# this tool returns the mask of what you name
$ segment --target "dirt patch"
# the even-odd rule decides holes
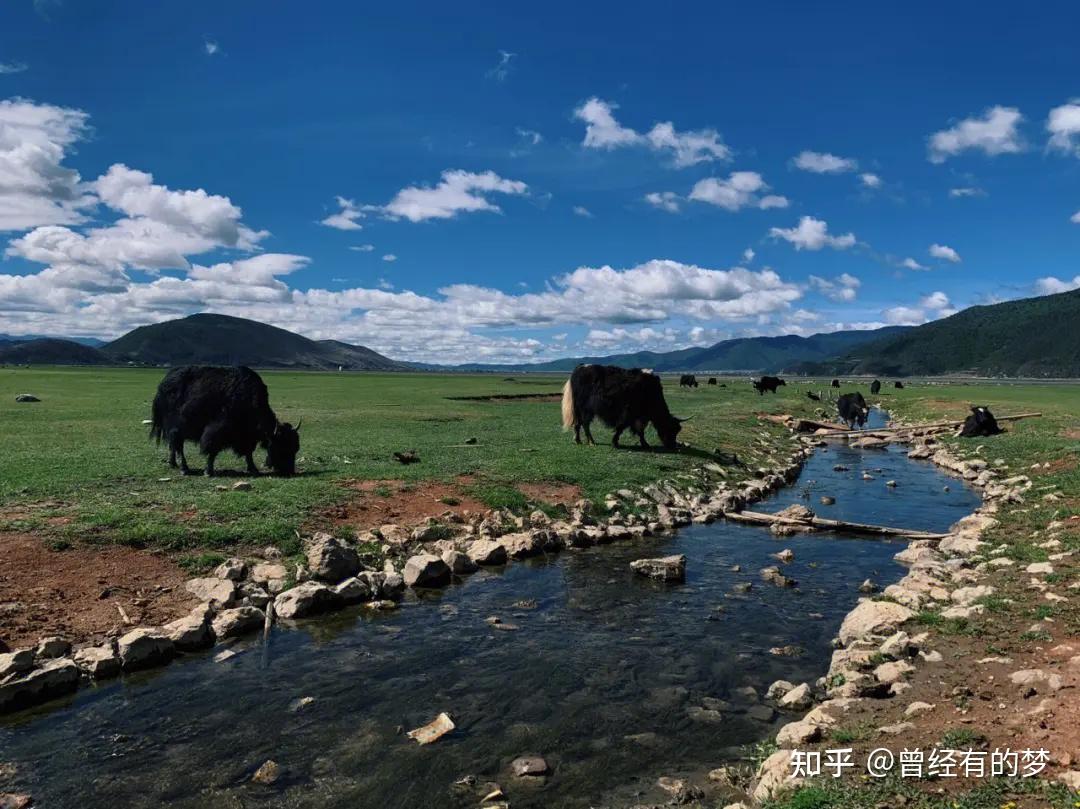
[[[75,642],[96,640],[121,633],[126,627],[116,606],[122,608],[133,624],[156,625],[174,619],[195,604],[195,599],[182,589],[187,574],[167,557],[156,553],[119,546],[76,548],[60,551],[51,551],[40,537],[17,533],[0,533],[0,642],[12,648],[34,644],[43,636],[56,634]]]
[[[1080,440],[1080,429],[1075,428],[1071,428],[1062,431],[1061,435],[1066,438],[1072,440]]]
[[[410,525],[451,512],[458,514],[482,512],[488,509],[482,502],[466,494],[465,490],[473,481],[470,477],[464,476],[451,483],[435,481],[408,484],[399,480],[353,481],[346,483],[347,488],[356,495],[347,502],[329,510],[322,515],[334,525],[346,525],[361,531],[389,523]]]
[[[581,487],[571,484],[552,482],[517,483],[516,488],[533,501],[554,505],[560,503],[570,505],[582,497]]]
[[[1061,474],[1076,468],[1080,462],[1074,457],[1066,457],[1043,463],[1038,469],[1031,469],[1032,474],[1037,476]]]

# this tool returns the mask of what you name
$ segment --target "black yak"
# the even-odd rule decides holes
[[[699,386],[695,375],[689,374],[681,375],[679,383],[680,387],[695,388]]]
[[[837,409],[841,421],[853,429],[857,424],[860,428],[865,425],[869,412],[869,408],[862,394],[858,392],[842,394],[837,401]]]
[[[831,387],[834,388],[838,388],[840,387],[840,383],[839,379],[833,379],[831,383]]]
[[[160,383],[152,405],[151,438],[167,442],[170,451],[169,464],[175,468],[179,457],[182,473],[190,474],[183,448],[185,441],[197,441],[207,460],[205,475],[213,476],[215,458],[223,450],[230,449],[245,460],[249,474],[258,474],[252,455],[259,445],[267,451],[267,464],[273,472],[286,476],[294,474],[296,456],[299,450],[299,422],[294,429],[290,424],[279,422],[269,405],[267,388],[258,374],[247,367],[186,366],[171,370]]]
[[[762,376],[760,380],[752,383],[754,388],[759,392],[759,395],[763,395],[765,391],[769,391],[775,394],[779,386],[786,386],[786,382],[781,378],[773,376]]]
[[[904,384],[900,381],[895,381],[894,384],[894,388],[897,389],[904,389]]]
[[[881,382],[878,380],[874,380],[871,384],[870,388],[870,392],[875,395],[880,393],[881,387]]]
[[[708,385],[716,386],[718,383],[718,381],[716,377],[710,377],[707,382]]]
[[[811,391],[807,391],[806,396],[811,400],[821,402],[821,397],[817,394],[816,394]]]
[[[666,450],[675,450],[682,420],[671,415],[665,400],[660,378],[650,371],[589,364],[578,366],[564,386],[562,400],[562,421],[564,429],[574,428],[576,442],[580,444],[582,428],[589,444],[595,443],[589,427],[593,418],[598,417],[615,431],[612,440],[613,446],[618,447],[621,433],[628,428],[637,436],[642,447],[647,448],[645,429],[651,421]]]
[[[1003,432],[992,413],[985,406],[972,406],[971,415],[967,416],[960,433],[960,437],[982,437],[996,435]]]

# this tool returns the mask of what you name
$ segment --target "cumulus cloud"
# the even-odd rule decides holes
[[[835,236],[828,234],[828,223],[810,216],[803,216],[796,227],[788,229],[774,227],[770,229],[770,236],[790,242],[798,250],[816,251],[828,247],[840,250],[849,248],[856,243],[855,235],[851,233]]]
[[[83,184],[78,172],[63,165],[67,150],[87,134],[89,117],[83,111],[20,99],[0,100],[0,231],[19,231],[41,225],[69,225],[85,221],[84,210],[96,201],[90,189]]]
[[[882,185],[882,180],[877,174],[871,173],[861,173],[859,177],[861,183],[864,187],[873,189],[878,188]]]
[[[1061,279],[1051,276],[1038,278],[1033,287],[1038,295],[1048,295],[1080,289],[1080,274],[1071,279]]]
[[[391,263],[396,261],[398,257],[394,253],[389,253],[382,256],[382,261],[386,262]]]
[[[645,195],[644,200],[652,206],[671,213],[676,213],[680,211],[681,198],[674,192],[667,191],[663,192],[652,192]]]
[[[580,217],[589,219],[594,218],[593,214],[590,210],[583,206],[578,205],[573,207],[573,213]]]
[[[355,220],[365,218],[365,213],[358,207],[354,201],[341,196],[336,196],[336,202],[340,210],[336,213],[328,216],[320,221],[322,225],[336,229],[346,231],[361,230],[363,226]]]
[[[742,257],[743,261],[747,263],[752,262],[756,255],[755,251],[751,248],[746,248],[743,252]]]
[[[1067,103],[1052,109],[1047,119],[1046,128],[1050,135],[1048,147],[1052,149],[1080,156],[1080,144],[1077,139],[1080,134],[1080,100],[1074,99]]]
[[[449,170],[442,173],[440,182],[434,186],[415,186],[401,189],[388,204],[374,208],[393,220],[403,218],[414,223],[431,219],[448,219],[463,213],[483,211],[501,213],[501,208],[489,200],[486,195],[493,193],[512,195],[525,195],[529,187],[523,182],[503,178],[492,171],[475,173],[459,170]]]
[[[705,178],[697,182],[690,192],[689,199],[707,203],[732,211],[737,211],[747,206],[761,209],[784,208],[788,206],[788,200],[782,196],[765,194],[769,187],[758,172],[746,171],[738,171],[730,174],[726,179],[714,177]]]
[[[947,295],[941,291],[936,291],[922,297],[917,304],[912,306],[902,305],[886,309],[882,313],[885,322],[890,325],[898,325],[915,326],[955,314],[958,310],[953,305]]]
[[[8,63],[0,62],[0,75],[11,75],[24,72],[28,69],[28,65],[22,62]]]
[[[940,163],[967,150],[978,150],[989,156],[1021,152],[1025,147],[1017,128],[1024,118],[1017,108],[995,106],[986,110],[982,116],[963,119],[950,128],[936,132],[930,136],[928,146],[928,159],[934,163]]]
[[[920,306],[937,311],[951,309],[952,307],[948,297],[943,291],[936,291],[924,297],[920,300]]]
[[[1080,224],[1080,211],[1078,211],[1070,217],[1070,221],[1077,224]]]
[[[900,266],[905,269],[916,271],[927,271],[929,268],[919,263],[918,261],[911,257],[907,257],[900,262]]]
[[[706,129],[680,132],[676,130],[672,122],[657,123],[648,132],[643,134],[622,125],[616,120],[614,113],[619,105],[592,97],[574,111],[574,117],[586,123],[586,131],[583,143],[584,147],[610,150],[623,147],[636,146],[648,148],[658,152],[670,154],[674,166],[681,168],[704,162],[730,159],[731,153],[715,129]]]
[[[955,263],[961,263],[961,258],[957,251],[950,246],[935,243],[930,246],[928,252],[931,257]]]
[[[828,153],[823,153],[811,151],[803,151],[793,159],[793,163],[796,168],[813,173],[826,174],[850,172],[857,169],[857,161],[852,159],[844,158]]]
[[[206,54],[211,56],[216,55],[220,50],[219,42],[209,39],[204,39],[204,47]]]
[[[851,302],[856,299],[858,290],[861,285],[860,278],[844,273],[831,279],[827,279],[816,275],[809,275],[808,281],[811,288],[832,300],[840,302]]]

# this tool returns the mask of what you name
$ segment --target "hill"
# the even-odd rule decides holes
[[[869,374],[894,376],[960,374],[983,376],[1038,377],[1080,377],[1080,301],[1080,289],[1052,295],[968,308],[954,315],[886,338],[865,343],[827,362],[803,364],[795,370],[818,374]]]
[[[404,366],[367,348],[334,341],[316,341],[270,325],[235,317],[211,314],[197,314],[180,319],[137,328],[104,347],[103,352],[119,363],[172,366],[190,364],[234,365],[241,364],[261,368],[286,368],[335,370],[340,367],[349,370],[402,370]]]
[[[581,363],[591,363],[650,368],[663,372],[681,371],[694,372],[726,371],[773,372],[784,370],[796,363],[824,360],[847,352],[855,347],[882,337],[901,334],[906,327],[887,327],[869,331],[841,331],[804,337],[792,335],[773,337],[740,338],[723,341],[708,347],[698,347],[666,352],[652,352],[568,358],[537,364],[497,365],[458,365],[459,370],[481,370],[505,372],[568,372]]]
[[[52,338],[40,338],[23,341],[8,341],[0,340],[0,364],[59,365],[110,365],[113,361],[99,349],[72,341]]]

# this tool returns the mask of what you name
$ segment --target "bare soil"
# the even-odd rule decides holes
[[[43,636],[60,635],[73,642],[96,641],[122,633],[127,627],[117,607],[123,609],[132,624],[158,624],[173,620],[195,604],[195,599],[183,590],[183,583],[189,577],[176,563],[163,554],[121,546],[81,547],[64,550],[51,550],[42,538],[31,534],[0,532],[0,647],[16,648],[34,644]]]

